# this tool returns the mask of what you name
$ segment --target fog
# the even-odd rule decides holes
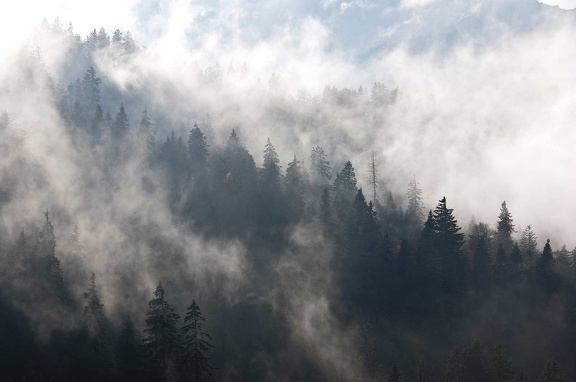
[[[506,201],[519,232],[530,223],[542,243],[550,237],[553,248],[574,247],[576,189],[573,122],[576,118],[576,53],[574,1],[545,2],[565,10],[538,3],[518,6],[516,17],[502,17],[513,2],[478,1],[467,4],[445,0],[357,1],[252,1],[101,1],[90,5],[64,0],[22,1],[11,5],[11,12],[0,12],[0,111],[7,111],[13,124],[0,138],[12,143],[0,160],[3,185],[12,195],[1,207],[2,234],[14,240],[22,229],[34,239],[44,210],[50,211],[65,275],[80,272],[69,279],[79,300],[85,287],[75,279],[95,270],[107,315],[116,324],[126,316],[141,317],[159,279],[181,313],[191,300],[209,301],[206,316],[245,302],[266,304],[287,326],[285,354],[298,348],[329,380],[371,378],[361,366],[362,319],[344,326],[332,309],[339,294],[331,266],[335,248],[315,222],[301,222],[293,226],[283,250],[266,265],[267,277],[261,279],[243,238],[210,235],[193,229],[173,213],[163,178],[146,166],[146,151],[139,146],[119,169],[110,170],[105,163],[106,152],[88,151],[70,137],[51,88],[63,93],[69,83],[84,75],[85,67],[70,72],[68,41],[41,28],[44,20],[59,19],[65,30],[70,23],[83,39],[95,28],[130,30],[140,50],[123,62],[104,50],[95,51],[92,58],[102,82],[103,108],[114,115],[123,101],[133,132],[137,127],[142,110],[146,107],[155,125],[159,146],[172,130],[184,135],[209,112],[213,119],[214,150],[225,143],[233,127],[259,167],[268,137],[277,150],[283,170],[295,155],[308,165],[312,146],[323,145],[336,175],[348,159],[354,164],[359,185],[368,190],[368,165],[373,152],[378,159],[381,185],[378,198],[383,202],[390,191],[405,210],[406,185],[415,175],[422,187],[426,209],[432,209],[444,195],[462,227],[472,218],[495,225],[502,201]],[[363,114],[375,82],[397,90],[397,96],[371,117]],[[323,104],[327,86],[356,91],[358,101],[345,105]],[[75,224],[81,233],[83,267],[78,270],[66,244]],[[46,338],[50,329],[69,325],[50,316],[30,318],[38,332]],[[265,380],[281,380],[276,360],[269,360]],[[44,69],[28,53],[39,47]],[[19,182],[14,163],[31,175]],[[294,369],[300,364],[289,355],[284,355]],[[322,119],[324,125],[306,124],[306,120]],[[447,22],[440,16],[448,10]]]

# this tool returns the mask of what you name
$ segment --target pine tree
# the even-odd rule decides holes
[[[417,368],[416,375],[416,382],[429,382],[430,380],[428,376],[428,368],[426,362],[426,360],[424,356],[422,356],[419,361]]]
[[[450,353],[448,357],[446,367],[445,382],[466,382],[463,377],[463,372],[462,357],[458,349],[454,348]]]
[[[463,350],[461,359],[462,361],[462,373],[463,381],[470,382],[484,382],[489,380],[489,375],[484,365],[484,356],[480,346],[480,342],[476,340],[469,345]]]
[[[145,321],[146,325],[144,332],[146,336],[143,340],[143,345],[144,357],[147,368],[160,373],[160,378],[170,380],[174,378],[175,372],[175,361],[179,348],[178,344],[179,340],[179,334],[176,326],[179,319],[179,316],[165,298],[165,293],[161,281],[156,288],[154,294],[155,297],[149,302],[149,310]]]
[[[183,345],[182,361],[186,380],[202,382],[214,380],[211,370],[214,370],[209,364],[205,354],[214,347],[210,342],[212,339],[209,334],[203,331],[203,323],[206,321],[194,299],[192,303],[188,308],[184,320],[184,325],[181,330],[182,334],[184,338]]]
[[[312,149],[310,166],[310,170],[311,180],[313,183],[323,187],[327,185],[331,177],[331,169],[329,161],[326,159],[326,155],[323,149],[319,146],[317,146]]]
[[[56,238],[54,232],[54,228],[50,220],[48,210],[45,213],[45,222],[39,234],[36,246],[38,266],[40,272],[44,274],[45,279],[55,293],[57,297],[64,301],[69,301],[69,297],[64,283],[63,274],[59,259],[56,256],[55,250],[56,246]]]
[[[153,124],[148,114],[146,107],[142,114],[139,127],[139,133],[141,141],[145,143],[147,149],[148,155],[153,156],[156,154],[156,132],[153,127]]]
[[[84,322],[89,332],[100,341],[105,342],[108,332],[108,322],[104,312],[103,305],[100,300],[96,289],[95,280],[95,274],[93,271],[90,280],[90,285],[87,291],[83,293],[86,304],[83,310],[83,316]]]
[[[444,285],[448,291],[452,291],[458,293],[462,293],[464,289],[466,262],[462,249],[464,242],[464,234],[459,232],[461,228],[457,225],[457,220],[454,218],[452,209],[447,208],[446,197],[440,200],[433,214],[435,234],[435,244],[439,257],[442,277]]]
[[[498,222],[497,223],[497,234],[498,244],[502,245],[507,254],[510,250],[513,243],[511,235],[516,232],[514,228],[513,221],[512,217],[506,205],[505,201],[501,204],[501,209]]]
[[[541,254],[539,260],[539,265],[541,270],[546,271],[551,269],[554,263],[554,259],[552,250],[549,239],[547,239],[547,241]]]
[[[298,161],[295,155],[293,161],[289,163],[286,170],[285,185],[286,194],[290,208],[291,213],[294,221],[297,219],[303,214],[305,206],[306,179],[306,175],[300,161]]]
[[[142,370],[143,364],[141,343],[138,338],[134,325],[131,319],[127,318],[122,324],[116,347],[116,361],[120,380],[124,381],[137,382],[143,380]]]
[[[100,141],[102,134],[102,130],[105,125],[104,117],[103,115],[103,111],[99,103],[96,107],[95,114],[91,122],[90,128],[90,132],[91,140],[92,144],[96,144]]]
[[[210,113],[206,113],[206,114],[202,119],[200,126],[202,131],[205,135],[206,139],[206,142],[209,147],[212,146],[212,147],[216,146],[216,139],[212,124],[212,119]]]
[[[506,356],[503,351],[503,347],[500,343],[494,350],[490,362],[490,369],[493,382],[514,382],[514,375],[512,371],[508,360]]]
[[[545,367],[540,377],[539,382],[563,382],[562,374],[560,370],[559,365],[553,358],[551,362],[550,360]]]
[[[377,190],[380,185],[380,183],[378,179],[379,173],[379,171],[376,163],[375,156],[374,152],[372,152],[371,161],[369,167],[369,173],[368,182],[369,184],[372,188],[372,200],[373,204],[377,205]]]
[[[82,80],[82,90],[84,105],[90,110],[94,110],[97,105],[99,105],[101,99],[99,86],[102,80],[96,75],[95,69],[91,66],[86,72]]]
[[[523,234],[520,243],[520,249],[523,256],[528,262],[532,263],[535,259],[537,255],[537,238],[530,225],[528,225],[523,232]]]
[[[206,161],[208,156],[208,146],[206,142],[206,138],[204,134],[195,122],[193,129],[189,133],[187,145],[188,152],[188,156],[191,162],[193,170],[195,173],[206,165]]]
[[[409,183],[406,197],[407,195],[408,205],[406,211],[406,218],[410,224],[420,225],[424,219],[423,204],[422,191],[420,188],[415,176]]]
[[[261,170],[261,180],[265,185],[273,187],[280,185],[280,171],[281,167],[279,163],[279,158],[275,149],[271,143],[269,138],[265,146],[263,161],[263,167]]]
[[[123,104],[121,102],[121,106],[112,124],[111,129],[111,133],[113,138],[117,139],[121,139],[127,134],[129,125],[127,115],[124,108]]]
[[[337,174],[334,182],[334,186],[336,190],[337,195],[346,199],[350,200],[356,195],[357,191],[357,182],[354,169],[350,161],[347,161],[344,166],[342,170]]]
[[[394,363],[388,376],[387,382],[400,382],[404,379],[402,379],[401,374],[398,367],[396,363]]]

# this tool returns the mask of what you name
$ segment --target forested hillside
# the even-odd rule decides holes
[[[217,63],[205,68],[191,62],[170,81],[160,81],[141,68],[152,56],[125,31],[100,29],[83,38],[57,20],[39,27],[34,41],[1,71],[0,82],[0,379],[4,381],[431,381],[576,381],[576,250],[563,245],[576,243],[554,227],[539,227],[515,221],[515,193],[495,205],[484,204],[482,196],[470,202],[478,216],[492,216],[492,220],[462,219],[450,200],[457,195],[432,195],[420,185],[420,176],[443,183],[447,166],[460,158],[441,159],[434,174],[414,169],[411,177],[388,165],[382,153],[401,152],[399,116],[413,112],[398,105],[404,90],[374,80],[368,88],[340,89],[328,84],[320,95],[305,91],[291,92],[280,75],[265,80],[243,63],[224,68]],[[430,125],[423,124],[415,139],[426,140]],[[183,92],[182,84],[192,84],[193,93]],[[534,179],[532,187],[539,188],[544,179]],[[552,241],[534,232],[550,232]]]

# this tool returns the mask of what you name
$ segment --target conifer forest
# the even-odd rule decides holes
[[[242,381],[543,382],[576,381],[576,129],[576,45],[576,13],[569,1],[489,0],[462,2],[446,0],[267,2],[147,1],[105,2],[82,13],[64,12],[37,23],[32,15],[63,4],[50,0],[35,12],[19,4],[0,18],[4,48],[0,48],[0,381]]]

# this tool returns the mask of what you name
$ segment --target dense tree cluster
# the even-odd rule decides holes
[[[0,236],[0,374],[11,380],[135,380],[195,381],[224,380],[330,380],[306,350],[291,346],[290,325],[264,304],[277,260],[291,247],[290,236],[297,227],[316,228],[332,252],[328,270],[337,288],[330,310],[344,328],[366,322],[364,338],[377,338],[359,358],[358,367],[367,379],[394,381],[522,381],[523,373],[543,381],[561,381],[564,375],[576,377],[573,349],[576,339],[576,250],[553,250],[550,240],[539,244],[531,225],[517,231],[505,201],[494,225],[473,221],[464,233],[445,196],[426,212],[424,194],[415,176],[407,182],[406,201],[386,188],[373,155],[369,169],[371,189],[365,195],[350,159],[334,165],[322,146],[314,143],[309,156],[283,163],[274,145],[276,138],[268,138],[257,161],[245,147],[239,128],[229,129],[225,144],[216,141],[209,112],[199,122],[189,120],[185,137],[173,130],[160,140],[156,133],[168,131],[143,104],[137,112],[118,102],[114,118],[102,106],[110,103],[102,80],[91,64],[63,91],[53,92],[72,144],[102,176],[98,179],[112,190],[119,186],[117,176],[125,171],[142,171],[142,184],[134,185],[148,191],[163,188],[173,218],[193,232],[211,239],[237,239],[245,245],[253,274],[246,299],[231,305],[220,301],[205,301],[211,312],[220,312],[206,320],[194,298],[181,319],[169,302],[162,282],[156,286],[145,317],[127,317],[121,322],[107,313],[106,299],[101,297],[96,273],[89,275],[84,253],[77,225],[61,251],[48,211],[40,227]],[[56,23],[52,28],[65,35],[82,51],[108,50],[120,63],[138,50],[129,33],[94,31],[84,40]],[[172,249],[168,238],[138,236],[142,243],[160,250],[146,259],[156,265],[162,257],[167,267],[182,254]],[[396,94],[378,82],[372,90],[369,107],[392,108]],[[323,98],[343,107],[361,92],[326,87]],[[0,132],[9,129],[13,116],[1,114]],[[134,284],[124,290],[115,283],[116,295],[139,289]],[[58,253],[66,252],[67,264],[64,268]],[[11,200],[8,196],[0,198],[0,208]],[[207,320],[216,345],[204,328]],[[486,355],[480,341],[492,349]],[[18,223],[18,216],[2,216]],[[2,196],[12,191],[0,187]]]

